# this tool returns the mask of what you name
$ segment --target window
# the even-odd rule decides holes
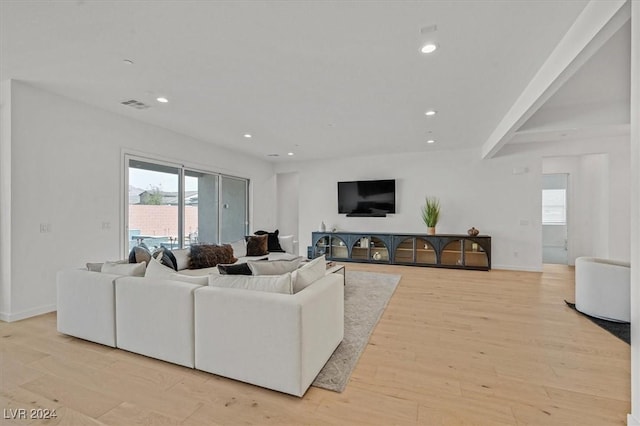
[[[171,249],[187,247],[195,243],[225,243],[241,239],[248,232],[248,179],[239,178],[189,169],[179,165],[126,156],[128,193],[128,201],[126,207],[127,247],[128,251],[142,242],[152,251],[161,246]]]
[[[542,189],[542,225],[566,225],[566,189]]]

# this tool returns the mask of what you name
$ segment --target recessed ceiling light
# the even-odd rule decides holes
[[[429,110],[425,112],[425,115],[428,116],[432,116],[436,114],[438,112],[434,110]]]
[[[165,97],[158,97],[156,98],[157,102],[162,103],[167,103],[170,101]]]
[[[243,135],[245,138],[252,138],[252,135],[247,133]]]
[[[292,156],[295,154],[292,152],[288,152],[287,156],[288,154],[288,156]]]
[[[435,43],[427,43],[421,48],[421,52],[424,53],[431,53],[435,51],[438,47]]]
[[[431,139],[429,139],[428,141],[427,139],[427,144],[431,144],[435,143],[435,140]]]

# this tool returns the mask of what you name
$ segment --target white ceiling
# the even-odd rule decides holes
[[[623,135],[629,133],[630,125],[630,63],[631,23],[628,22],[619,30],[521,127],[509,143],[521,143],[564,140]]]
[[[358,155],[480,147],[585,6],[587,1],[385,1],[367,2],[161,1],[4,1],[0,1],[0,78],[20,80],[106,110],[273,161],[283,161]],[[590,92],[593,98],[576,97],[594,76],[586,76],[560,92],[542,109],[565,108],[568,104],[601,102],[601,95],[614,103],[630,91],[624,87]],[[430,56],[419,53],[420,45],[430,37],[435,38],[441,48]],[[132,98],[152,105],[148,110],[136,110],[119,104]],[[536,115],[521,130],[525,132],[545,126]],[[602,60],[606,63],[629,59],[616,50]],[[596,79],[606,74],[619,75],[619,70],[597,69]],[[421,28],[437,24],[437,30],[421,35]],[[171,101],[161,106],[155,99],[161,94]],[[423,113],[433,107],[439,113],[428,119]],[[428,138],[436,139],[436,144],[426,145]],[[255,135],[250,140],[243,137],[246,132]],[[135,62],[126,66],[124,58]]]

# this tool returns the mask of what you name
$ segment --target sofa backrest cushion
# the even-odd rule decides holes
[[[326,274],[326,260],[324,255],[323,255],[305,264],[297,270],[295,282],[293,283],[294,294],[302,290],[317,280],[325,276]]]
[[[291,273],[287,273],[282,275],[268,275],[257,276],[235,275],[209,275],[209,286],[217,287],[252,290],[268,292],[286,294],[292,294],[293,292]]]
[[[105,262],[89,262],[85,264],[88,271],[97,272],[102,272],[102,267],[104,263]],[[128,259],[123,259],[125,260],[111,261],[107,261],[108,263],[117,264],[127,264],[129,263]]]
[[[109,262],[105,262],[101,268],[101,273],[107,273],[116,275],[129,276],[135,276],[142,277],[145,275],[146,267],[146,262],[136,263],[127,263]]]
[[[297,257],[290,260],[255,261],[252,260],[246,261],[253,275],[281,275],[286,273],[295,271],[299,266],[302,260],[302,257]]]

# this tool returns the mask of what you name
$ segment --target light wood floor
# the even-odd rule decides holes
[[[478,272],[409,267],[349,264],[346,268],[402,274],[401,281],[343,393],[311,388],[301,399],[58,334],[55,327],[55,313],[13,323],[0,323],[0,405],[3,410],[38,407],[57,410],[58,419],[48,422],[38,420],[14,422],[20,424],[200,425],[235,424],[296,424],[505,425],[526,424],[549,425],[623,425],[630,408],[630,347],[565,306],[563,299],[573,300],[573,269],[548,265],[542,274],[504,271]],[[1,416],[0,423],[13,424]]]

